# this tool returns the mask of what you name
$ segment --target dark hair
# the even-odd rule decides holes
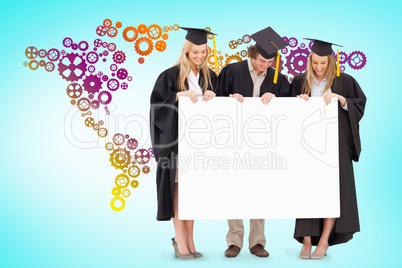
[[[253,46],[247,47],[247,51],[248,57],[250,57],[252,59],[256,60],[257,56],[260,54],[257,50],[255,45],[251,45]],[[274,57],[278,56],[276,52]]]

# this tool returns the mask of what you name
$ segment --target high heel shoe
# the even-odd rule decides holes
[[[175,252],[175,256],[179,258],[180,259],[194,259],[194,255],[190,253],[191,254],[182,254],[179,252],[177,243],[175,242],[175,238],[170,239],[172,240],[172,245],[174,248]]]
[[[329,245],[327,245],[325,250],[324,254],[317,254],[313,253],[311,256],[311,259],[317,260],[322,259],[326,256],[326,253],[329,247]]]
[[[198,252],[190,252],[190,255],[191,253],[194,257],[195,258],[199,258],[203,257],[203,254],[202,254]]]
[[[302,259],[310,259],[311,255],[311,248],[309,253],[304,253],[300,252],[299,258]],[[303,246],[301,251],[303,251],[304,245]]]

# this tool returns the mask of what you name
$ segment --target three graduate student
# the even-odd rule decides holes
[[[243,61],[230,64],[224,67],[219,76],[218,96],[230,96],[242,102],[244,97],[261,97],[262,104],[267,104],[276,96],[278,97],[289,96],[290,92],[289,82],[282,74],[270,67],[278,55],[278,51],[288,45],[270,26],[250,36],[257,43],[248,48],[248,59]],[[265,223],[264,219],[250,219],[249,249],[251,253],[259,257],[268,257],[269,253],[265,249],[266,241],[264,233],[264,227]],[[244,228],[242,219],[232,219],[228,220],[229,230],[226,237],[228,248],[225,252],[225,257],[236,257],[239,253],[243,245]],[[230,199],[228,203],[230,206]]]
[[[292,95],[308,101],[309,97],[323,97],[327,105],[334,96],[338,99],[339,161],[340,187],[340,218],[314,219],[296,219],[294,238],[304,245],[299,256],[303,259],[321,259],[325,256],[329,246],[346,242],[352,239],[354,233],[360,231],[353,169],[352,160],[358,162],[361,149],[359,133],[359,122],[363,117],[366,101],[366,97],[355,79],[349,75],[340,72],[336,65],[332,50],[331,43],[318,40],[314,40],[308,60],[307,69],[304,73],[294,78],[291,85]],[[312,245],[317,246],[313,254],[311,254]]]
[[[172,241],[176,256],[181,259],[190,259],[202,257],[202,254],[196,251],[193,239],[193,234],[194,220],[179,220],[178,209],[177,157],[178,149],[178,100],[179,96],[188,96],[194,103],[198,101],[198,96],[203,96],[202,100],[207,101],[215,97],[214,91],[218,85],[218,80],[216,75],[212,70],[208,68],[207,61],[208,52],[207,41],[207,34],[214,34],[202,29],[188,28],[180,27],[187,31],[182,50],[177,61],[174,66],[161,73],[157,79],[151,95],[151,105],[150,120],[152,145],[157,165],[157,172],[156,176],[158,209],[157,216],[157,220],[163,221],[173,218],[173,222],[175,231],[175,236]]]

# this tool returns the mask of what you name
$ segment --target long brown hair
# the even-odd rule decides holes
[[[306,67],[305,75],[305,79],[303,89],[303,94],[310,94],[311,92],[312,86],[314,83],[315,73],[312,66],[312,57],[315,53],[311,52],[308,58],[307,69]],[[334,78],[335,80],[336,74],[336,65],[334,56],[331,54],[332,55],[328,55],[328,67],[326,73],[327,84],[323,92],[326,92],[332,85]]]
[[[180,54],[177,61],[174,65],[178,66],[180,70],[178,81],[179,86],[178,90],[183,91],[187,90],[185,83],[191,63],[188,57],[188,53],[190,52],[194,44],[187,40],[185,40]],[[206,56],[198,67],[199,71],[203,73],[204,77],[204,81],[201,85],[203,93],[207,90],[210,85],[212,89],[212,84],[210,75],[208,67],[208,49],[207,44],[205,44],[206,48],[207,54]]]

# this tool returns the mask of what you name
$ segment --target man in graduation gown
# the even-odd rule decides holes
[[[257,43],[248,48],[248,59],[243,61],[227,65],[221,72],[219,76],[219,85],[217,95],[233,97],[242,102],[244,97],[261,97],[262,104],[268,104],[273,97],[280,97],[289,96],[290,92],[289,83],[285,76],[279,73],[277,69],[270,68],[276,58],[279,62],[279,55],[278,51],[288,45],[270,26],[252,35],[251,38]],[[265,223],[264,219],[250,219],[249,249],[251,253],[259,257],[268,257],[269,253],[264,249],[266,241],[264,233],[264,227]],[[243,245],[244,228],[242,219],[228,220],[229,230],[226,237],[228,248],[225,252],[225,257],[236,257],[239,253]]]

